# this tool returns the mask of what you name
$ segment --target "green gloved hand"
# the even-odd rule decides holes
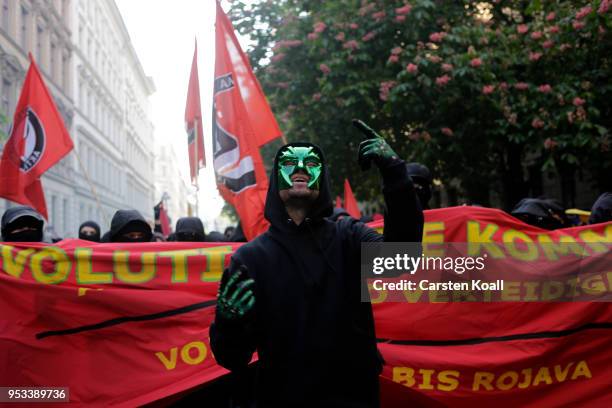
[[[254,279],[249,279],[240,281],[241,276],[247,276],[247,266],[241,265],[236,273],[231,276],[225,284],[220,286],[219,291],[216,310],[217,316],[230,321],[237,321],[249,312],[253,308],[255,301],[255,297],[252,288],[254,284]]]
[[[358,157],[358,161],[362,170],[368,170],[370,167],[373,160],[379,169],[383,169],[398,161],[399,157],[383,138],[361,120],[353,119],[352,124],[368,138],[360,143]]]

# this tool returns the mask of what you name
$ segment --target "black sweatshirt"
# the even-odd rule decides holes
[[[298,226],[290,219],[279,196],[276,173],[271,175],[264,216],[272,223],[268,231],[237,250],[222,278],[222,283],[243,264],[247,266],[249,274],[255,281],[255,310],[240,322],[230,322],[218,317],[210,330],[212,349],[218,364],[235,371],[245,368],[256,350],[259,357],[256,391],[257,407],[378,407],[378,376],[382,368],[382,360],[377,349],[371,304],[360,300],[360,242],[422,242],[423,215],[403,161],[399,160],[383,170],[383,192],[387,207],[384,236],[348,216],[337,223],[324,219],[333,213],[327,170],[322,153],[318,147],[310,144],[291,143],[293,145],[314,146],[323,159],[320,194],[304,222]]]

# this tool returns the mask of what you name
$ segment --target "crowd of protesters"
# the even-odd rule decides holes
[[[227,227],[224,232],[212,231],[206,233],[202,221],[197,217],[182,217],[177,220],[175,230],[166,237],[154,230],[141,214],[135,210],[118,210],[113,216],[109,230],[103,234],[100,225],[94,221],[86,221],[81,224],[78,231],[78,239],[102,243],[111,242],[163,242],[168,241],[191,242],[247,242],[240,225]],[[521,199],[509,213],[525,223],[544,229],[551,230],[589,224],[612,221],[612,193],[606,192],[597,198],[589,212],[566,210],[558,200],[544,197]],[[56,242],[62,239],[50,228],[44,229],[44,218],[32,208],[27,206],[15,206],[6,210],[2,217],[1,224],[2,240],[6,242]],[[406,166],[423,209],[429,209],[429,202],[432,196],[432,177],[428,168],[420,163],[408,163]],[[342,208],[336,208],[330,219],[337,221],[350,215]],[[363,216],[361,222],[376,220],[376,216]]]

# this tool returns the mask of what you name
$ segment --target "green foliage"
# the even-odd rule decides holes
[[[493,1],[487,2],[414,0],[409,2],[385,0],[371,2],[355,0],[317,1],[282,0],[251,3],[234,2],[231,13],[236,29],[253,41],[248,55],[288,140],[308,140],[319,144],[327,154],[334,187],[339,193],[344,177],[348,177],[361,200],[378,198],[378,177],[374,172],[360,173],[356,160],[357,148],[363,138],[350,126],[351,118],[360,118],[380,132],[404,159],[426,163],[443,182],[458,180],[463,196],[488,205],[490,190],[501,193],[507,207],[529,192],[531,171],[585,168],[593,175],[600,189],[609,188],[612,157],[609,153],[612,85],[610,81],[612,40],[611,31],[612,3],[609,12],[600,1]]]

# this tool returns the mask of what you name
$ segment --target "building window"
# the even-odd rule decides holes
[[[8,33],[9,29],[9,0],[2,0],[2,18],[1,16],[2,28],[4,28]]]
[[[51,78],[54,82],[55,81],[57,80],[56,73],[57,75],[56,64],[56,51],[57,47],[56,47],[55,43],[51,42],[50,51],[50,72]]]
[[[40,65],[44,65],[42,63],[42,56],[43,46],[42,42],[43,38],[44,30],[41,26],[37,26],[36,49],[35,47],[36,58]]]
[[[70,74],[69,55],[65,54],[62,57],[62,85],[66,93],[70,93]]]
[[[21,45],[24,49],[28,49],[29,48],[27,43],[28,39],[28,31],[27,27],[28,27],[29,14],[28,10],[24,7],[22,5],[21,9],[20,34],[20,39]]]

